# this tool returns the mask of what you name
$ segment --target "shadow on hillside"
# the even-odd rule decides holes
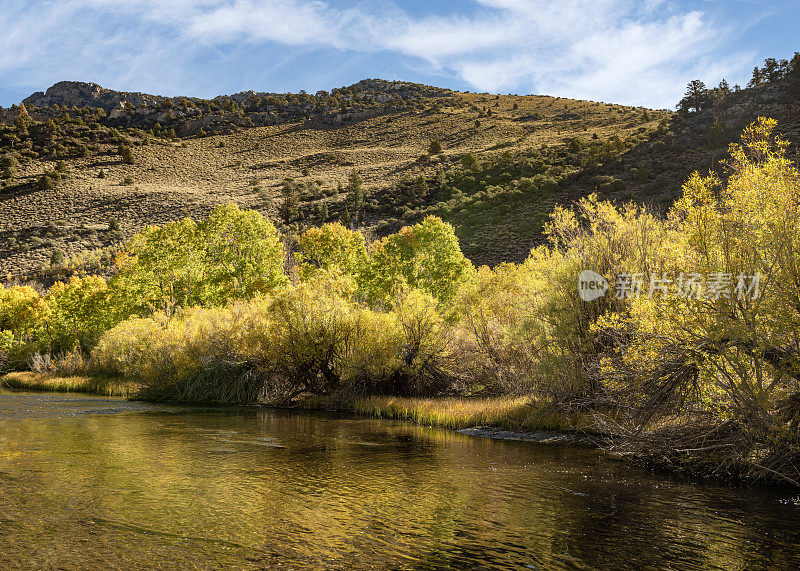
[[[108,160],[101,160],[93,161],[87,165],[90,168],[98,168],[115,166],[119,166],[124,164],[119,160],[106,159]]]
[[[5,201],[17,198],[31,195],[38,191],[37,185],[34,180],[28,180],[28,181],[10,185],[0,189],[0,201]]]

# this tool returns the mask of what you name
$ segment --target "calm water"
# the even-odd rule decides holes
[[[497,441],[398,423],[290,411],[180,408],[77,395],[54,395],[0,392],[0,568],[262,567],[367,568],[432,568],[453,566],[483,568],[800,568],[800,494],[693,484],[657,476],[605,458],[591,450]]]

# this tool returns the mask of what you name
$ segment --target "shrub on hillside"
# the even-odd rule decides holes
[[[134,154],[132,148],[127,145],[120,145],[118,149],[118,153],[120,156],[123,163],[128,164],[134,164],[135,160]]]

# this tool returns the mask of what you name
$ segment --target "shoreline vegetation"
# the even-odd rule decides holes
[[[551,403],[540,403],[528,397],[449,397],[416,398],[384,396],[373,396],[351,399],[310,397],[299,402],[300,408],[310,410],[328,410],[381,419],[402,420],[420,425],[457,430],[487,427],[503,429],[521,434],[542,431],[557,433],[574,433],[592,431],[592,425],[590,420],[579,414],[568,415],[554,408]]]
[[[178,403],[298,406],[325,408],[459,429],[482,424],[502,429],[571,430],[607,435],[605,449],[647,464],[704,477],[800,485],[800,174],[787,155],[788,144],[775,135],[776,121],[763,118],[746,128],[722,169],[726,177],[693,175],[683,187],[683,196],[664,217],[634,203],[619,205],[589,195],[570,208],[556,206],[544,231],[547,243],[533,248],[524,263],[475,268],[464,255],[453,227],[434,215],[373,242],[357,229],[356,218],[317,227],[285,226],[281,231],[257,212],[221,205],[206,220],[187,219],[143,230],[117,251],[109,276],[77,275],[42,292],[28,286],[0,287],[0,368],[52,375],[26,377],[31,385],[122,391],[123,379],[137,379],[137,399]],[[362,180],[354,169],[346,190],[354,205],[363,200]],[[292,207],[293,194],[287,192],[284,207]],[[582,289],[590,277],[595,288]]]
[[[8,373],[0,378],[0,388],[6,388],[18,390],[70,393],[83,393],[104,396],[110,396],[130,398],[134,398],[141,389],[141,384],[117,379],[107,379],[81,375],[65,376],[37,373],[29,371],[18,371]]]
[[[386,396],[372,396],[361,398],[327,397],[309,395],[300,399],[291,407],[300,410],[337,412],[379,419],[407,421],[419,425],[456,430],[480,428],[493,428],[521,434],[538,432],[561,433],[590,433],[592,425],[590,420],[579,415],[568,415],[558,411],[546,403],[537,403],[529,397],[463,397],[417,398]],[[18,390],[91,394],[103,396],[115,396],[137,400],[144,385],[119,379],[97,378],[89,376],[62,376],[24,371],[8,373],[0,378],[0,387]],[[281,403],[262,403],[263,406],[277,406]]]

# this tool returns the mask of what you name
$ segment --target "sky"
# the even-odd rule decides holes
[[[245,91],[290,92],[328,90],[369,78],[410,81],[465,91],[548,95],[672,109],[690,80],[698,78],[713,86],[722,79],[745,85],[754,67],[767,57],[788,58],[799,49],[800,0],[458,0],[0,0],[0,106],[6,107],[63,79],[93,82],[112,89],[175,96],[211,97]]]

